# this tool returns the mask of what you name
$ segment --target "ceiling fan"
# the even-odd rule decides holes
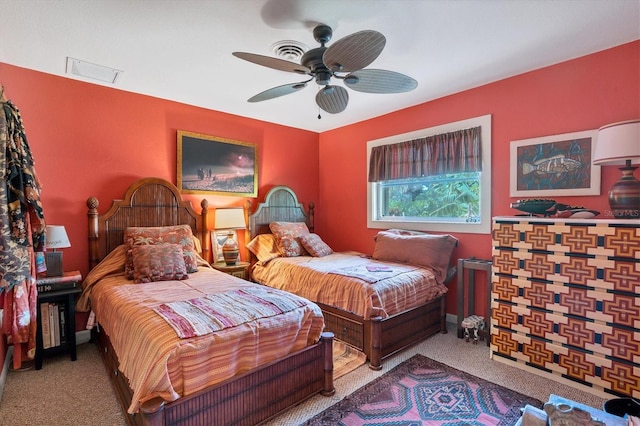
[[[393,71],[378,69],[363,69],[376,59],[382,51],[386,42],[385,36],[376,31],[370,30],[360,31],[340,39],[328,47],[324,45],[331,40],[333,32],[330,26],[320,24],[313,29],[314,38],[321,46],[308,51],[301,57],[300,64],[286,60],[262,55],[243,52],[233,52],[234,56],[253,63],[278,70],[309,76],[307,80],[275,87],[264,91],[250,98],[247,102],[258,102],[293,93],[305,87],[314,79],[319,86],[323,86],[316,95],[316,103],[323,110],[332,114],[340,113],[346,109],[349,98],[347,90],[342,86],[330,84],[332,77],[343,81],[346,86],[360,92],[385,94],[411,91],[417,87],[417,81],[406,75]]]

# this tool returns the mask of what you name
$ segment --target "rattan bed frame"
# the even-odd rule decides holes
[[[265,366],[244,373],[215,386],[171,402],[165,402],[159,398],[144,403],[139,413],[132,415],[125,412],[130,405],[132,394],[127,378],[118,369],[118,360],[108,336],[97,326],[97,342],[120,404],[130,425],[187,425],[201,424],[212,425],[257,424],[318,393],[329,396],[335,392],[333,385],[332,334],[324,332],[318,343]],[[92,268],[111,251],[123,242],[124,229],[128,226],[168,226],[180,224],[190,224],[194,234],[201,239],[205,260],[210,248],[208,234],[206,230],[208,204],[206,200],[201,202],[202,213],[198,214],[193,210],[189,201],[183,201],[178,189],[168,181],[158,178],[144,178],[133,183],[127,190],[123,200],[114,200],[109,210],[101,216],[97,211],[99,203],[95,197],[90,197],[87,201],[89,224],[89,260]]]
[[[370,368],[377,370],[381,369],[383,359],[438,332],[446,333],[446,316],[445,295],[409,310],[384,318],[379,317],[365,318],[335,307],[316,302],[322,309],[325,319],[325,329],[333,333],[335,337],[363,351],[367,356]],[[306,222],[310,232],[314,231],[314,204],[310,203],[307,213],[293,190],[286,186],[276,186],[267,193],[263,202],[259,204],[253,213],[249,215],[249,233],[251,238],[264,233],[270,233],[269,224],[275,221]]]

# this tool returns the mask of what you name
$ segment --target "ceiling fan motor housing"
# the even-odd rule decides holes
[[[314,75],[317,84],[325,86],[329,84],[332,74],[323,62],[323,55],[327,48],[325,47],[318,47],[310,50],[304,54],[301,60],[301,64],[311,70],[312,75]]]

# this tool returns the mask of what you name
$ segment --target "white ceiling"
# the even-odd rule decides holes
[[[333,129],[494,81],[640,39],[640,0],[155,0],[0,0],[0,62],[70,78],[79,78],[65,74],[66,61],[69,57],[125,71],[115,85],[85,80],[124,90],[317,132]],[[350,104],[344,112],[333,115],[323,112],[320,121],[315,101],[316,85],[311,83],[300,92],[258,103],[245,102],[252,96],[272,87],[300,81],[300,76],[252,64],[232,56],[234,50],[273,56],[271,45],[282,40],[296,40],[312,48],[318,47],[311,30],[318,23],[326,23],[334,28],[333,41],[360,30],[371,29],[383,33],[387,39],[386,47],[370,68],[386,69],[406,74],[418,80],[417,90],[401,94],[370,94],[349,90]]]

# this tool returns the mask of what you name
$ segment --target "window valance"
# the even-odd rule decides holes
[[[476,172],[482,170],[481,126],[470,128],[387,145],[382,145],[371,148],[369,172],[369,182],[375,182],[409,178],[451,173]]]

